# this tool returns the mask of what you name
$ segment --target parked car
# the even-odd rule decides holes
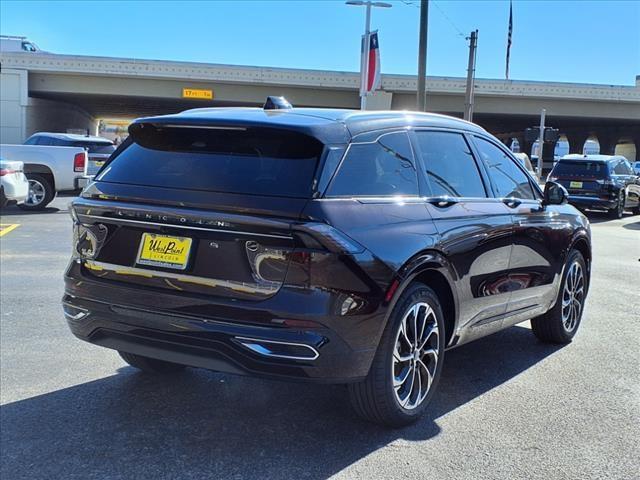
[[[74,224],[73,256],[65,275],[64,313],[71,331],[80,339],[119,351],[126,363],[147,372],[172,372],[189,365],[229,373],[321,382],[346,383],[353,406],[363,418],[395,427],[413,422],[422,414],[434,393],[448,349],[530,319],[533,333],[544,342],[570,343],[579,326],[589,285],[591,262],[590,226],[586,217],[566,202],[566,189],[550,181],[543,192],[503,144],[476,125],[450,117],[420,113],[270,107],[278,102],[271,99],[263,109],[196,109],[173,115],[139,119],[131,125],[128,139],[71,207]]]
[[[633,168],[636,175],[640,175],[640,161],[636,161],[635,163],[634,161]]]
[[[29,183],[29,194],[26,200],[18,206],[27,210],[43,210],[54,198],[58,191],[72,191],[81,188],[81,183],[85,176],[85,168],[87,160],[87,153],[83,147],[64,147],[29,145],[12,145],[2,144],[0,148],[0,157],[7,160],[22,161],[24,165],[24,171]]]
[[[5,207],[9,201],[16,201],[18,204],[24,202],[28,195],[29,189],[29,184],[23,172],[23,163],[18,161],[8,161],[0,158],[0,208]]]
[[[26,37],[20,36],[14,36],[0,35],[0,51],[5,52],[41,52],[41,51],[36,44],[30,41]]]
[[[97,172],[109,157],[117,148],[115,144],[109,139],[97,136],[83,135],[63,133],[40,132],[32,135],[25,142],[26,145],[40,145],[61,146],[82,147],[86,149],[88,153],[88,159],[85,174],[90,177],[96,174]]]
[[[585,209],[605,209],[615,218],[622,218],[625,209],[631,209],[634,214],[640,214],[640,176],[636,173],[624,156],[588,155],[573,154],[563,156],[550,173],[547,179],[561,184],[569,191],[569,202],[578,207]]]
[[[525,168],[532,176],[535,179],[537,179],[537,175],[533,166],[527,154],[525,153],[514,153],[513,155],[518,159]]]

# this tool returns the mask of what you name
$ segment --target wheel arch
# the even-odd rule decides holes
[[[55,193],[56,188],[55,183],[55,177],[53,172],[48,166],[40,164],[28,163],[24,163],[24,173],[28,175],[29,173],[38,174],[45,176],[49,179],[52,187]]]
[[[433,289],[441,303],[443,309],[445,328],[445,345],[449,346],[452,339],[454,338],[458,323],[458,298],[455,286],[455,271],[450,263],[442,253],[437,251],[424,251],[413,257],[399,270],[398,275],[399,281],[398,286],[389,304],[387,315],[384,323],[385,327],[390,315],[402,294],[412,283],[417,282],[423,283]]]
[[[579,231],[575,237],[574,237],[570,246],[569,251],[575,249],[581,253],[586,263],[589,276],[587,284],[587,290],[591,282],[590,281],[592,257],[591,243],[587,233],[584,231]]]

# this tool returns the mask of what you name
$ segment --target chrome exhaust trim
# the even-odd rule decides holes
[[[75,321],[83,319],[89,315],[89,311],[85,309],[72,305],[63,302],[63,312],[65,317],[70,320]],[[75,312],[68,311],[73,309]]]
[[[319,356],[319,352],[313,347],[307,344],[251,338],[245,337],[235,337],[235,340],[243,346],[253,352],[266,357],[287,359],[294,360],[302,360],[311,361],[316,360]],[[269,348],[269,344],[295,347],[309,350],[310,355],[306,356],[290,354],[274,351],[274,348]]]

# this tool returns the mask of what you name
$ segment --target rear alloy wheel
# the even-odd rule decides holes
[[[399,300],[389,320],[367,378],[362,382],[349,385],[349,393],[352,404],[357,413],[366,420],[392,427],[401,427],[416,421],[429,403],[439,380],[444,352],[444,329],[442,309],[435,293],[424,284],[416,283],[409,287]]]
[[[118,351],[119,354],[124,361],[133,367],[148,373],[154,373],[158,374],[165,373],[174,373],[183,370],[186,366],[178,364],[142,356],[126,352]]]
[[[620,219],[623,218],[625,203],[625,194],[622,190],[619,194],[618,201],[616,207],[613,208],[609,210],[610,215],[614,218]]]
[[[55,195],[55,192],[49,180],[45,176],[29,173],[27,176],[29,187],[28,195],[24,202],[18,205],[19,207],[25,210],[42,210],[52,201]]]
[[[550,343],[559,343],[563,344],[571,342],[578,329],[581,320],[588,287],[588,279],[586,273],[586,265],[582,254],[576,250],[572,250],[569,255],[557,300],[553,308],[543,315],[531,320],[532,331],[540,340]]]

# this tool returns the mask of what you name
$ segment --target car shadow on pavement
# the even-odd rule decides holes
[[[14,205],[10,205],[0,210],[0,216],[9,216],[26,215],[49,214],[61,212],[60,208],[52,207],[47,207],[41,210],[31,210],[33,211],[24,210]]]
[[[625,224],[624,223],[623,228],[633,230],[640,230],[640,221],[637,222]]]
[[[0,408],[1,426],[2,478],[155,478],[296,478],[324,479],[392,442],[410,442],[429,439],[440,433],[439,418],[504,383],[543,360],[561,347],[540,344],[527,328],[516,326],[447,353],[440,385],[427,414],[416,424],[405,429],[389,430],[358,420],[349,408],[345,387],[269,381],[191,369],[168,377],[144,375],[129,367],[123,367],[115,375],[5,405]],[[81,369],[83,363],[79,360],[68,368]]]
[[[590,223],[595,224],[610,222],[614,221],[619,219],[611,217],[608,212],[600,211],[592,211],[590,210],[585,213],[588,218]],[[632,214],[626,211],[625,212],[622,218],[623,220],[627,218],[632,216]]]

